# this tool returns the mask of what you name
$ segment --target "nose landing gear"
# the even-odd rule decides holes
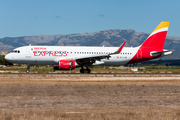
[[[29,73],[30,64],[28,64],[27,67],[26,73]]]

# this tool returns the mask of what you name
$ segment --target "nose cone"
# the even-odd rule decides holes
[[[11,59],[9,54],[8,53],[5,57],[6,62],[7,61],[10,61]]]

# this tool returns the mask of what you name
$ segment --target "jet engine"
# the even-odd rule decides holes
[[[75,68],[75,60],[60,60],[58,65],[55,65],[53,66],[54,70],[71,70]]]

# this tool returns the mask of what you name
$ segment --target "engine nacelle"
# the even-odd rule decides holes
[[[58,65],[55,65],[53,66],[54,70],[71,70],[75,68],[75,60],[60,60]]]

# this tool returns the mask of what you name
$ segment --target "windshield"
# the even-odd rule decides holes
[[[13,50],[12,53],[20,53],[20,51],[18,50]]]

